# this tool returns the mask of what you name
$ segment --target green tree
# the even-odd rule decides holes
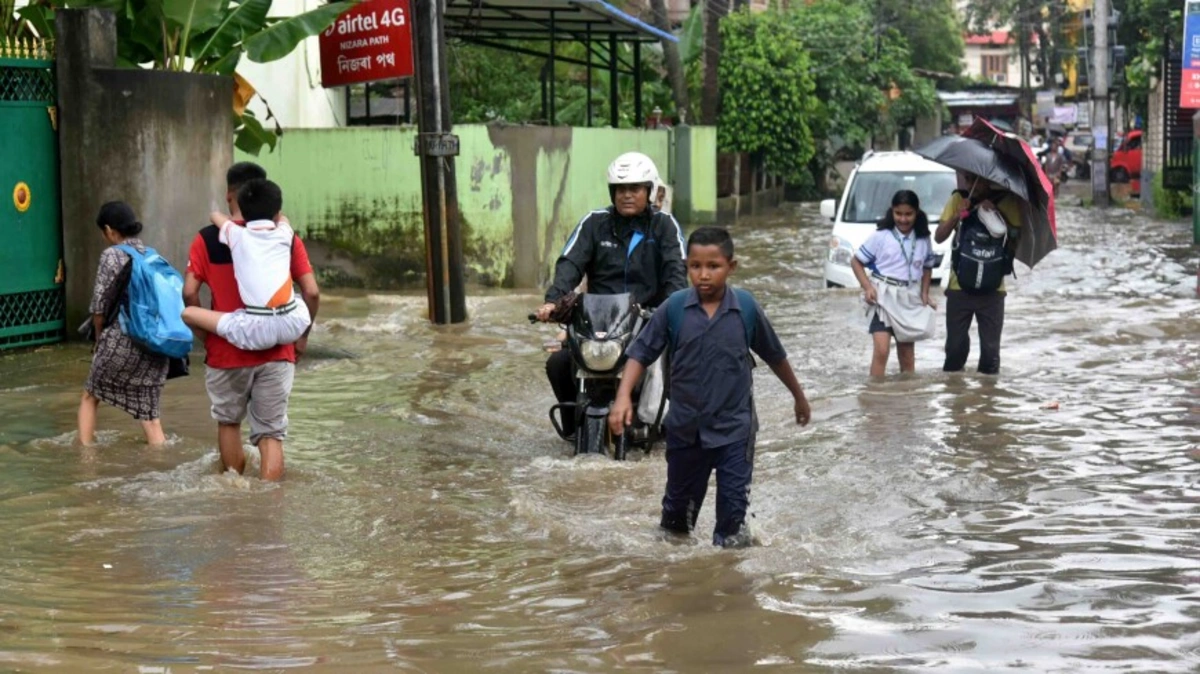
[[[753,153],[766,169],[793,182],[801,180],[816,149],[809,121],[817,106],[813,96],[816,86],[811,73],[812,65],[804,44],[796,38],[795,13],[782,13],[774,10],[758,13],[741,10],[725,16],[720,25],[722,48],[719,71],[722,101],[718,129],[718,144],[722,150]]]
[[[1004,25],[1011,29],[1021,58],[1041,77],[1046,86],[1053,86],[1056,76],[1062,72],[1062,59],[1071,57],[1060,51],[1070,43],[1064,36],[1064,30],[1073,11],[1067,0],[973,0],[966,8],[966,19],[969,30],[977,34],[985,34]]]
[[[1118,94],[1126,107],[1135,113],[1145,115],[1153,79],[1161,76],[1162,61],[1167,55],[1167,42],[1178,44],[1183,37],[1184,0],[1114,0],[1113,7],[1122,14],[1118,30],[1118,42],[1126,48],[1125,86]]]
[[[547,123],[542,117],[542,78],[548,74],[549,59],[544,55],[545,43],[533,41],[507,41],[502,44],[519,49],[521,53],[453,41],[447,51],[452,114],[456,123],[483,123],[495,121]],[[556,112],[555,123],[559,125],[585,126],[587,122],[587,105],[592,105],[594,127],[609,124],[609,72],[603,68],[593,68],[591,90],[587,85],[586,67],[559,59],[554,67]],[[642,49],[643,113],[648,113],[656,106],[666,110],[672,109],[672,95],[664,80],[661,56],[652,50]],[[632,127],[635,123],[632,99],[635,89],[633,75],[622,73],[617,77],[620,102],[618,121],[620,127]],[[581,43],[559,43],[555,51],[559,57],[581,61],[590,57]],[[608,60],[608,45],[596,45],[603,62]],[[627,62],[633,60],[628,52],[619,57]],[[618,50],[627,52],[630,47],[618,43]]]
[[[817,138],[825,141],[815,169],[819,173],[840,147],[863,148],[875,137],[887,136],[912,122],[916,116],[933,112],[940,106],[933,83],[913,72],[911,52],[905,39],[896,28],[878,28],[870,6],[863,2],[840,2],[831,0],[815,2],[795,9],[794,38],[803,43],[813,56],[817,103],[811,125]]]
[[[700,4],[704,17],[704,47],[702,57],[704,63],[703,76],[703,89],[701,93],[701,122],[709,125],[717,123],[720,110],[720,64],[724,60],[722,55],[723,43],[723,33],[720,27],[724,19],[729,14],[730,0],[701,0]]]
[[[963,24],[958,14],[954,0],[925,0],[919,3],[908,0],[876,0],[880,28],[893,28],[906,40],[910,51],[912,67],[929,71],[957,75],[961,72],[964,49]]]

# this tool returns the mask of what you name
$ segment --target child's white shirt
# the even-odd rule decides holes
[[[268,308],[278,308],[286,305],[294,300],[293,281],[291,274],[291,256],[294,232],[287,223],[276,223],[270,220],[255,220],[240,226],[229,220],[220,226],[219,240],[230,248],[233,262],[235,276],[242,301],[247,307]]]

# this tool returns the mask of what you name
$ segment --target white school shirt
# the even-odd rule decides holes
[[[289,225],[268,220],[248,221],[244,227],[228,221],[221,226],[219,240],[230,247],[239,294],[246,307],[273,308],[284,306],[293,301],[294,297],[290,267],[294,232]]]
[[[896,229],[876,230],[856,252],[856,257],[869,271],[901,281],[919,282],[922,277],[923,269],[933,269],[936,265],[936,257],[932,250],[931,237],[917,238],[914,229],[904,236]]]

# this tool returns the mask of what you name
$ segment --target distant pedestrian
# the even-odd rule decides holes
[[[915,342],[931,337],[935,319],[935,304],[930,298],[931,273],[938,261],[933,251],[927,215],[921,210],[918,195],[908,190],[900,190],[893,196],[890,208],[877,225],[877,229],[857,251],[852,261],[852,269],[863,290],[870,318],[868,329],[874,344],[870,376],[881,376],[885,374],[892,338],[896,341],[897,357],[902,374],[915,370]]]
[[[89,311],[95,340],[91,367],[78,412],[78,440],[85,447],[94,443],[98,405],[103,402],[122,410],[139,421],[147,442],[151,445],[161,445],[165,440],[160,418],[160,402],[168,371],[168,357],[143,351],[122,330],[116,321],[119,305],[127,300],[132,257],[117,246],[125,244],[145,253],[146,247],[138,237],[143,229],[132,208],[122,201],[104,203],[95,221],[109,245],[101,254]]]
[[[750,545],[750,533],[745,525],[753,468],[754,442],[758,426],[753,397],[751,350],[764,360],[793,396],[796,423],[806,426],[811,416],[809,403],[787,359],[787,353],[760,306],[749,292],[727,286],[727,278],[737,269],[733,241],[725,229],[702,226],[688,240],[686,264],[692,287],[675,292],[660,306],[628,351],[628,359],[609,418],[610,431],[618,436],[632,423],[634,411],[631,394],[648,366],[670,349],[670,408],[665,422],[666,436],[667,483],[662,504],[661,528],[684,535],[693,530],[714,469],[717,476],[716,522],[712,544],[729,548]]]

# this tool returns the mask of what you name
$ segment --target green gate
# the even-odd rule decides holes
[[[0,349],[60,341],[64,332],[64,301],[57,144],[56,93],[53,61],[48,49],[39,44],[22,43],[12,44],[0,43],[0,159],[0,227],[5,239],[0,248]]]

